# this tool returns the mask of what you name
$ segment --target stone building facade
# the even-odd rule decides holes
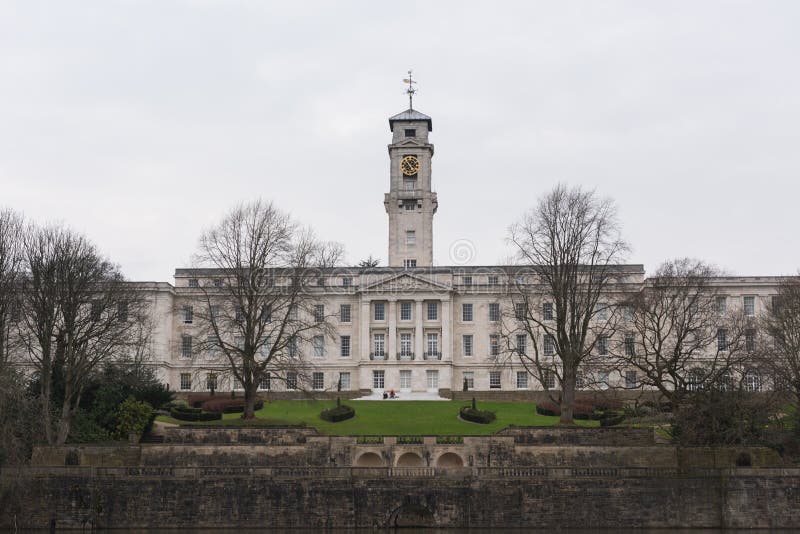
[[[442,390],[461,391],[466,382],[467,388],[483,392],[536,391],[543,387],[518,364],[503,360],[497,334],[501,317],[512,307],[511,288],[534,280],[515,266],[433,266],[433,218],[439,203],[432,186],[432,118],[411,108],[388,119],[392,135],[388,150],[390,163],[389,190],[383,201],[389,220],[388,267],[367,268],[347,267],[321,271],[317,285],[311,289],[328,314],[334,315],[335,334],[324,337],[319,346],[298,347],[300,357],[309,361],[309,383],[299,389],[360,391],[435,392]],[[176,269],[173,284],[161,283],[142,285],[151,300],[155,327],[152,351],[165,381],[176,391],[202,391],[208,389],[210,376],[221,376],[224,365],[212,355],[196,354],[201,327],[180,312],[198,300],[198,285],[210,284],[220,274],[212,270]],[[769,306],[769,300],[777,291],[777,277],[724,277],[713,281],[732,308],[740,307],[755,316]],[[614,291],[621,294],[637,292],[647,283],[643,265],[618,265],[616,269]],[[286,383],[265,381],[263,389],[286,390]],[[605,379],[610,382],[631,379],[618,371]],[[238,386],[219,383],[216,387],[223,390]],[[543,295],[540,310],[546,314],[547,302]]]

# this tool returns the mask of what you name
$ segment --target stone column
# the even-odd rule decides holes
[[[386,341],[386,350],[389,357],[393,358],[395,353],[397,352],[397,322],[396,318],[397,298],[392,298],[387,302],[388,310],[388,338]]]
[[[422,359],[424,350],[423,329],[423,303],[422,299],[416,299],[415,322],[414,345],[415,359]]]
[[[371,346],[370,333],[371,311],[371,302],[368,297],[362,296],[361,308],[359,316],[360,326],[360,334],[359,345],[360,359],[363,361],[368,361]]]
[[[449,298],[441,301],[441,319],[442,331],[441,350],[443,354],[443,360],[446,359],[453,361],[453,351],[452,334],[451,330],[452,326],[451,315],[451,302]]]

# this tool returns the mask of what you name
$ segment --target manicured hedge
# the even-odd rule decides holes
[[[339,405],[321,412],[320,417],[324,420],[330,422],[341,422],[350,419],[355,416],[355,411],[352,407],[345,405]]]
[[[607,427],[619,425],[621,423],[625,420],[625,415],[619,414],[615,415],[604,416],[600,418],[600,427]]]
[[[495,420],[496,416],[494,412],[475,409],[470,406],[465,406],[461,408],[460,413],[461,418],[467,421],[482,424],[487,424],[492,422]]]
[[[172,418],[185,421],[205,421],[222,420],[222,413],[205,412],[198,408],[181,408],[177,407],[170,410],[170,414]]]
[[[208,412],[223,413],[243,413],[245,408],[245,400],[242,398],[223,398],[220,397],[208,400],[202,403],[202,409]],[[259,410],[263,408],[264,404],[263,400],[257,399],[255,403],[254,409]]]

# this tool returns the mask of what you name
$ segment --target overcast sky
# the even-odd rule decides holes
[[[434,221],[434,262],[450,265],[450,244],[465,239],[474,244],[476,265],[495,264],[507,255],[507,227],[557,183],[581,184],[617,201],[624,233],[634,248],[629,260],[652,271],[664,258],[696,256],[742,276],[789,274],[800,269],[800,1],[465,2],[235,2],[231,1],[73,2],[0,1],[0,206],[10,206],[36,221],[62,221],[89,236],[131,279],[171,281],[175,267],[187,266],[200,233],[236,203],[259,196],[271,200],[328,239],[344,242],[351,263],[372,254],[386,261],[388,231],[382,196],[388,189],[388,117],[407,108],[401,80],[412,67],[420,85],[414,107],[433,117],[433,180],[440,202]]]

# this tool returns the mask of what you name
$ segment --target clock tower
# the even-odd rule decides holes
[[[428,267],[432,265],[432,221],[438,207],[437,194],[432,191],[431,176],[431,164],[434,148],[428,138],[432,125],[432,118],[409,107],[410,109],[388,118],[393,141],[388,146],[390,165],[390,192],[385,194],[384,205],[389,218],[389,238],[388,265],[392,267]],[[410,106],[413,92],[409,83],[409,94]]]

